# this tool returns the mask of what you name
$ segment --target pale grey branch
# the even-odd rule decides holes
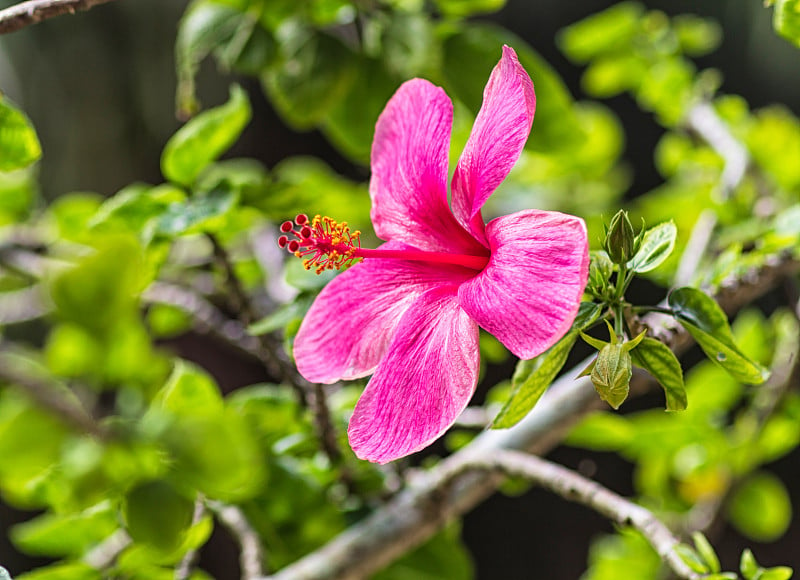
[[[724,167],[721,177],[721,190],[723,198],[727,198],[742,183],[750,162],[750,157],[747,150],[731,133],[724,121],[719,117],[711,104],[706,102],[701,102],[691,108],[686,118],[687,125],[708,143],[724,160]]]
[[[216,501],[208,501],[207,505],[216,515],[220,522],[228,528],[240,544],[240,564],[242,580],[256,580],[262,576],[263,572],[264,553],[258,533],[252,527],[241,510],[237,507]]]
[[[453,465],[441,475],[443,481],[449,481],[468,471],[497,471],[507,476],[521,477],[570,501],[586,505],[619,525],[630,526],[640,531],[660,556],[680,578],[691,579],[700,578],[678,556],[674,550],[679,541],[667,527],[650,511],[613,492],[596,482],[562,466],[535,456],[517,451],[501,450],[486,451]]]

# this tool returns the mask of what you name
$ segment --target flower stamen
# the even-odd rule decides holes
[[[314,269],[317,275],[326,270],[339,269],[352,265],[358,258],[355,253],[360,247],[360,231],[352,231],[346,222],[338,222],[329,217],[317,215],[311,220],[304,214],[299,214],[293,222],[287,221],[281,224],[280,229],[285,235],[279,236],[278,245],[298,257],[304,258],[303,265],[306,270]],[[294,239],[289,238],[294,235]]]

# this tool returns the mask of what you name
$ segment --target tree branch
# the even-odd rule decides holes
[[[421,475],[382,507],[357,524],[344,531],[326,545],[270,577],[270,580],[322,579],[329,580],[354,580],[368,576],[430,538],[448,522],[465,513],[492,493],[500,481],[499,477],[462,469],[473,460],[502,451],[513,450],[542,454],[557,445],[570,428],[589,411],[601,403],[587,377],[575,377],[589,362],[584,361],[555,381],[529,415],[511,429],[484,432],[465,448],[441,461],[435,469]],[[730,280],[717,297],[726,312],[733,312],[774,287],[782,278],[800,271],[800,262],[787,257],[752,273],[744,282]],[[676,353],[684,352],[692,342],[690,336],[680,328],[659,329],[659,336],[667,341]],[[658,318],[647,316],[643,319],[646,324],[656,326]]]
[[[0,381],[6,382],[20,389],[33,399],[37,404],[53,413],[67,424],[81,431],[102,439],[106,434],[104,430],[90,415],[83,407],[71,391],[62,383],[38,370],[35,365],[6,344],[0,343]]]
[[[619,525],[631,526],[640,532],[679,578],[692,579],[700,578],[680,558],[673,550],[679,541],[666,526],[650,511],[611,491],[598,483],[562,466],[535,456],[517,451],[501,450],[486,451],[452,466],[442,474],[443,481],[452,481],[462,473],[470,471],[497,471],[506,476],[521,477],[570,501],[582,504],[596,511]]]
[[[113,0],[28,0],[0,11],[0,34],[11,33],[31,25],[36,24],[50,18],[66,14],[73,14],[79,11],[85,11],[97,5],[108,3]]]
[[[236,538],[241,548],[240,557],[241,580],[256,580],[262,576],[264,555],[259,535],[250,524],[243,513],[238,507],[224,504],[217,501],[208,501],[207,505],[216,515],[220,521]]]
[[[720,179],[723,198],[727,199],[730,195],[741,183],[750,164],[750,156],[747,150],[731,133],[724,121],[719,117],[711,104],[707,102],[701,102],[691,108],[686,118],[686,124],[709,144],[724,159],[724,168]]]

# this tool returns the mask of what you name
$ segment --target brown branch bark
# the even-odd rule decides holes
[[[17,31],[26,27],[60,15],[69,14],[74,14],[79,11],[85,11],[97,5],[108,3],[113,0],[28,0],[0,11],[0,34],[5,34]]]

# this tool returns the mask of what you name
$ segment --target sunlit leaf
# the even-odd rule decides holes
[[[796,45],[800,47],[800,0],[777,0],[774,7],[773,20],[773,25],[776,31],[782,36]]]
[[[643,273],[648,272],[656,268],[667,259],[674,249],[675,242],[677,235],[677,229],[673,221],[669,221],[658,225],[645,231],[639,249],[633,257],[627,264],[630,269],[638,273]]]
[[[25,167],[38,160],[41,155],[41,147],[35,131],[27,117],[0,92],[0,171],[11,171]]]
[[[166,178],[179,184],[190,185],[207,166],[231,147],[244,129],[251,117],[251,110],[248,98],[244,90],[237,85],[232,85],[230,92],[230,98],[224,105],[205,111],[193,118],[177,131],[166,144],[161,157],[161,169]]]

